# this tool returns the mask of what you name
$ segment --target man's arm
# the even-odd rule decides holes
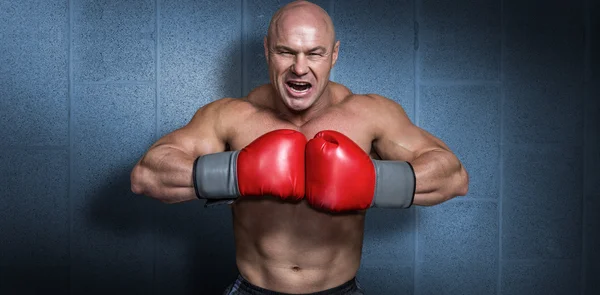
[[[164,136],[151,146],[147,152],[138,162],[131,172],[131,189],[134,193],[146,195],[166,203],[176,203],[196,199],[192,177],[193,164],[196,158],[203,155],[225,151],[226,146],[225,131],[220,119],[222,111],[231,99],[222,99],[211,103],[199,109],[187,125]]]
[[[401,106],[393,101],[377,95],[368,95],[375,106],[370,116],[375,124],[376,135],[373,147],[382,160],[391,160],[406,161],[411,164],[415,174],[416,182],[415,194],[413,204],[424,206],[436,205],[457,196],[463,196],[467,194],[469,178],[468,174],[459,160],[442,141],[426,131],[412,124]]]

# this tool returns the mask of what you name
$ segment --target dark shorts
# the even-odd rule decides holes
[[[251,284],[240,275],[239,275],[235,282],[228,287],[223,294],[226,295],[289,295],[291,294],[271,291]],[[364,293],[360,286],[355,278],[339,286],[326,290],[314,293],[307,293],[305,294],[318,295],[363,295]]]

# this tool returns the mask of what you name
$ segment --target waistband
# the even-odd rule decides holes
[[[266,289],[253,285],[240,275],[238,275],[237,279],[226,294],[236,294],[259,295],[292,295],[294,294],[277,292]],[[345,283],[336,287],[321,291],[313,293],[301,293],[307,295],[343,295],[348,294],[359,291],[360,288],[355,277]]]

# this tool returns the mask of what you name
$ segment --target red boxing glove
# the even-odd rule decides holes
[[[305,151],[306,139],[303,134],[295,130],[281,129],[264,134],[239,151],[229,151],[199,156],[194,163],[192,177],[195,191],[198,198],[207,200],[206,205],[225,203],[230,203],[239,197],[268,195],[287,200],[298,200],[303,198],[305,193]]]
[[[296,130],[280,129],[268,133],[260,137],[241,150],[237,158],[237,175],[239,191],[241,196],[253,196],[272,195],[283,199],[296,200],[303,199],[305,192],[305,153],[306,137]]]
[[[314,207],[335,212],[361,210],[371,207],[375,192],[376,172],[371,158],[353,141],[339,132],[328,130],[317,133],[313,139],[309,140],[306,146],[306,196],[309,203]]]

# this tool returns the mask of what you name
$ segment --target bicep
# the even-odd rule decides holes
[[[374,144],[376,152],[385,160],[394,160],[411,161],[423,154],[430,151],[437,150],[448,150],[447,146],[437,138],[426,131],[421,129],[413,125],[411,126],[405,126],[401,131],[393,130],[395,127],[389,127],[390,130],[384,132],[381,138],[377,139]]]
[[[377,135],[373,145],[378,155],[385,160],[392,160],[411,161],[423,154],[430,151],[439,150],[449,150],[448,146],[441,140],[425,130],[420,128],[412,123],[400,105],[392,101],[384,101],[385,107],[379,118]]]
[[[179,150],[191,156],[196,157],[202,155],[224,151],[226,145],[223,132],[220,128],[219,121],[220,103],[214,102],[199,109],[194,115],[188,124],[160,138],[152,147],[167,146]]]

